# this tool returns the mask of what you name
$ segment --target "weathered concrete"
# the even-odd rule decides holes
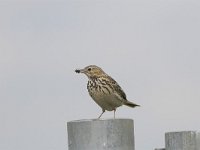
[[[200,150],[200,133],[195,131],[185,131],[181,132],[170,132],[165,134],[165,142],[166,150]]]
[[[67,123],[68,137],[68,146],[69,150],[134,150],[134,129],[133,120],[129,119],[108,119],[106,120],[86,120],[72,121]]]
[[[165,150],[165,148],[157,148],[154,150]]]

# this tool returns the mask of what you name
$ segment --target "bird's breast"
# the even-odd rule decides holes
[[[88,93],[89,91],[90,95],[94,95],[99,96],[109,95],[113,93],[113,91],[112,87],[107,84],[104,83],[100,80],[97,79],[93,81],[91,80],[89,80],[87,85]]]
[[[94,82],[95,81],[88,81],[87,88],[90,95],[97,104],[101,107],[106,110],[112,111],[113,110],[117,107],[121,106],[122,105],[122,101],[119,99],[118,98],[115,93],[111,87],[111,86],[104,84],[98,83],[98,81]]]

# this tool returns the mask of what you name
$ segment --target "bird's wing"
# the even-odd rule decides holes
[[[112,86],[114,90],[116,93],[117,94],[125,100],[128,100],[126,98],[126,94],[125,93],[119,85],[112,77],[108,76],[109,80],[108,80]]]

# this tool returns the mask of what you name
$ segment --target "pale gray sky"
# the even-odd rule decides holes
[[[119,83],[126,93],[129,100],[141,105],[143,107],[132,109],[124,106],[118,109],[116,115],[121,118],[133,118],[135,123],[136,150],[149,150],[158,147],[164,147],[164,133],[169,131],[190,130],[200,130],[199,108],[200,101],[200,2],[196,0],[134,0],[130,1],[124,0],[67,0],[63,1],[53,0],[34,0],[0,0],[0,113],[0,150],[67,150],[67,142],[66,121],[95,118],[100,114],[101,110],[92,100],[89,96],[86,89],[87,78],[74,72],[75,68],[81,68],[91,64],[95,64],[101,67]],[[102,118],[114,117],[112,112],[106,112]]]

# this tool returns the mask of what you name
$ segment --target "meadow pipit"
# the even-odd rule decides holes
[[[127,100],[126,97],[126,95],[122,89],[115,80],[108,75],[99,67],[94,65],[89,65],[91,66],[88,66],[83,69],[76,69],[75,72],[78,73],[83,73],[87,76],[89,80],[87,86],[88,91],[93,100],[102,108],[102,112],[98,118],[100,118],[105,111],[105,110],[110,111],[114,111],[114,119],[115,117],[115,112],[117,107],[124,105],[131,107],[133,107],[140,106],[136,104]]]

